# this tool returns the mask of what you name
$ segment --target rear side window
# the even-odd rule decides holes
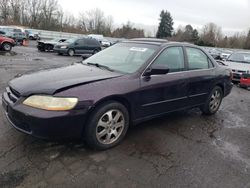
[[[182,47],[169,47],[161,53],[159,57],[156,59],[154,63],[156,64],[160,64],[165,65],[169,68],[169,72],[178,72],[183,71],[185,70],[184,57],[183,51]]]
[[[213,67],[213,65],[211,61],[208,57],[202,50],[194,48],[191,48],[187,47],[186,49],[188,60],[188,62],[189,70],[193,70],[208,69]]]
[[[88,45],[94,46],[98,45],[99,42],[97,40],[93,39],[86,39],[87,46]]]

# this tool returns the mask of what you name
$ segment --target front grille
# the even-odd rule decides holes
[[[7,87],[6,89],[8,96],[12,103],[13,101],[13,103],[17,102],[17,101],[20,97],[21,96],[19,92],[18,92],[12,88],[11,87]]]

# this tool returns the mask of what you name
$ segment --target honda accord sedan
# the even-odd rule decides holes
[[[21,132],[41,138],[48,139],[82,138],[93,149],[104,150],[115,146],[122,141],[126,134],[129,126],[137,124],[143,121],[158,117],[174,111],[198,107],[204,114],[211,115],[217,112],[223,99],[231,92],[232,86],[231,81],[233,72],[225,66],[221,66],[207,53],[202,49],[196,46],[184,43],[169,42],[158,39],[134,39],[119,43],[79,63],[64,67],[21,75],[10,81],[2,98],[2,103],[9,121],[12,126]]]

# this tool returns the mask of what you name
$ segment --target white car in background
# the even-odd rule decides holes
[[[228,50],[222,50],[220,54],[220,58],[223,60],[227,60],[233,52]]]
[[[245,74],[249,74],[250,72],[250,52],[236,52],[229,56],[229,58],[225,61],[223,63],[228,66],[232,70],[233,74],[233,81],[236,82],[240,82],[240,80],[244,73]]]
[[[101,42],[102,47],[110,47],[111,46],[111,42],[106,39],[103,39]]]

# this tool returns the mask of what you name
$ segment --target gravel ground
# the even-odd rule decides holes
[[[210,117],[202,116],[199,110],[195,109],[188,111],[174,113],[162,118],[146,122],[130,129],[126,138],[118,147],[102,152],[89,151],[81,142],[73,141],[63,142],[48,142],[20,133],[10,126],[5,117],[2,107],[0,107],[0,188],[19,187],[71,187],[98,187],[102,188],[123,187],[129,188],[138,187],[182,187],[201,188],[206,187],[246,188],[250,188],[250,117],[249,113],[250,105],[250,91],[234,87],[231,95],[225,98],[219,112],[214,116]],[[12,54],[0,53],[0,93],[4,92],[7,82],[17,74],[32,70],[36,70],[50,67],[67,65],[81,60],[81,57],[74,57],[58,56],[53,53],[41,53],[37,51],[33,44],[29,47],[15,47]]]

